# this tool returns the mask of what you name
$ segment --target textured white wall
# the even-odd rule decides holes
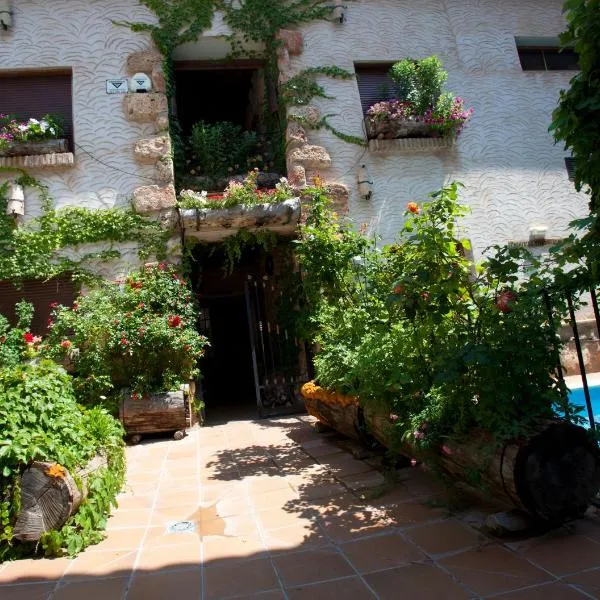
[[[154,125],[134,123],[126,120],[122,109],[123,95],[106,95],[106,79],[126,76],[126,58],[133,52],[149,48],[151,44],[148,35],[133,32],[128,28],[114,25],[111,20],[152,22],[154,16],[135,0],[21,0],[13,3],[13,29],[0,35],[0,70],[16,69],[21,70],[71,66],[73,73],[73,110],[75,143],[90,152],[97,160],[75,147],[75,166],[57,169],[28,169],[29,173],[48,186],[57,206],[76,205],[94,208],[105,208],[128,205],[134,189],[141,185],[153,183],[153,165],[139,165],[134,158],[133,147],[136,140],[154,134]],[[26,196],[26,215],[36,214],[40,208],[34,191]],[[126,260],[135,261],[136,253],[129,248]],[[0,174],[0,181],[7,178],[8,174]]]
[[[560,0],[399,0],[359,0],[348,3],[346,24],[320,22],[304,26],[305,52],[291,61],[294,69],[333,64],[353,71],[353,62],[396,61],[408,56],[419,58],[437,53],[448,71],[447,89],[466,99],[476,112],[452,150],[380,156],[344,142],[325,131],[309,132],[310,141],[327,147],[333,159],[333,167],[322,173],[328,181],[344,182],[351,188],[350,217],[356,224],[366,222],[389,243],[401,226],[407,201],[424,199],[427,193],[454,179],[465,183],[461,198],[473,211],[465,223],[478,256],[487,245],[514,240],[527,241],[530,224],[548,225],[550,237],[563,235],[570,220],[586,213],[586,196],[576,193],[567,177],[562,146],[556,146],[547,130],[560,88],[567,88],[572,72],[522,72],[514,41],[514,36],[557,36],[564,28]],[[320,81],[335,99],[315,102],[323,114],[336,113],[330,120],[339,130],[359,136],[363,134],[361,106],[356,81],[337,81],[324,78]],[[366,164],[374,181],[374,196],[369,203],[357,195],[356,168],[362,163]]]

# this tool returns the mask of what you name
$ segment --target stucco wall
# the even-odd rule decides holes
[[[107,95],[106,79],[127,76],[126,61],[128,54],[151,47],[149,36],[113,24],[111,20],[152,22],[153,15],[135,0],[20,0],[13,3],[13,29],[0,35],[0,70],[72,67],[74,136],[75,144],[75,166],[62,168],[26,169],[29,173],[48,186],[57,206],[76,205],[92,208],[105,208],[128,205],[134,189],[140,185],[153,183],[154,167],[137,163],[132,150],[136,140],[154,134],[154,124],[140,124],[126,120],[122,107],[123,95]],[[37,193],[29,191],[26,197],[26,218],[39,212]],[[126,261],[136,262],[136,249],[123,247]],[[8,174],[0,174],[0,181],[7,178]]]
[[[302,27],[306,45],[301,55],[290,59],[294,72],[310,66],[335,64],[353,72],[355,62],[396,61],[408,56],[419,58],[437,53],[448,71],[447,89],[464,98],[475,111],[471,121],[452,150],[381,156],[344,142],[325,131],[309,132],[309,142],[325,146],[333,159],[332,167],[322,172],[327,180],[345,183],[350,187],[349,216],[356,224],[368,222],[370,231],[382,234],[384,243],[392,241],[401,225],[406,202],[419,200],[451,179],[465,183],[462,199],[473,211],[465,224],[478,256],[488,244],[528,240],[530,224],[547,225],[550,238],[564,234],[566,223],[586,211],[585,195],[576,193],[566,174],[563,147],[555,145],[547,130],[560,88],[567,88],[572,72],[522,72],[517,53],[514,36],[557,36],[564,28],[560,0],[409,0],[359,0],[347,4],[345,24],[318,22]],[[363,135],[361,105],[356,81],[339,81],[322,78],[321,83],[336,100],[315,101],[323,114],[336,113],[329,121],[339,129],[353,135]],[[356,168],[365,163],[375,184],[372,201],[362,200],[357,193]]]

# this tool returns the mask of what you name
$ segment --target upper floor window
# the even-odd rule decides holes
[[[363,113],[366,114],[370,106],[383,100],[388,100],[393,98],[395,89],[394,84],[389,75],[389,71],[394,62],[386,62],[384,63],[355,63],[355,70]]]
[[[529,38],[517,37],[515,39],[522,69],[528,71],[579,70],[578,57],[574,50],[567,48],[561,49],[560,44],[557,38]]]
[[[73,151],[72,75],[72,74],[70,70],[60,70],[28,72],[0,71],[0,114],[12,115],[20,121],[27,121],[31,118],[39,119],[48,114],[58,118],[62,127],[63,137],[69,141],[69,149]]]

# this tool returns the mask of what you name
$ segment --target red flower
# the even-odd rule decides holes
[[[132,399],[135,401],[137,401],[139,399],[139,395],[137,391],[134,391],[132,395]]]
[[[76,311],[78,309],[79,305],[77,302],[74,302],[72,306],[72,310]]]
[[[1,338],[0,336],[0,343],[4,343],[6,339],[6,336],[2,336]]]
[[[399,418],[398,415],[391,413],[389,416],[389,420],[393,423],[397,422]]]
[[[72,344],[71,341],[67,340],[64,340],[60,342],[60,346],[65,349],[69,349],[70,348]]]
[[[130,281],[129,284],[131,288],[136,289],[140,289],[143,287],[142,282]]]
[[[52,319],[50,317],[47,322],[47,326],[48,328],[52,328],[54,324]]]
[[[49,305],[51,309],[56,309],[58,305],[59,304],[55,301],[49,304]]]
[[[429,293],[425,291],[421,293],[421,296],[424,301],[428,301],[429,297]]]
[[[158,265],[158,269],[162,271],[164,271],[166,267],[166,264],[164,262],[160,262]]]
[[[174,328],[178,327],[181,323],[181,317],[177,315],[169,315],[168,318],[168,323],[170,327]]]
[[[28,332],[27,332],[23,334],[23,338],[26,344],[33,344],[34,342],[34,337],[32,333]]]
[[[124,338],[121,338],[120,342],[123,346],[127,346],[129,343],[126,338],[122,337]]]
[[[413,202],[409,202],[407,205],[407,210],[412,213],[414,214],[418,214],[420,211],[420,209],[417,203]]]
[[[187,343],[184,347],[184,350],[188,351],[191,350],[191,346],[188,344]]]
[[[394,294],[402,294],[404,290],[404,287],[401,285],[396,285],[393,290]]]
[[[139,303],[137,306],[137,308],[143,309],[144,307],[145,309],[145,304],[143,303]]]
[[[496,305],[499,310],[503,313],[508,313],[512,311],[514,303],[517,297],[513,291],[509,290],[505,290],[499,294],[496,298]]]

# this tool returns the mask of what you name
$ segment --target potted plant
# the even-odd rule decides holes
[[[0,114],[0,157],[47,154],[68,152],[68,141],[62,137],[63,131],[59,118],[51,115],[46,115],[39,120],[32,118],[26,121],[20,121],[11,115]]]
[[[392,65],[389,73],[394,85],[394,99],[377,102],[368,109],[365,121],[368,139],[387,139],[425,137],[445,137],[456,138],[471,116],[473,109],[466,109],[462,98],[456,97],[451,93],[442,91],[447,75],[436,55],[420,60],[408,58]]]
[[[131,274],[122,281],[104,283],[86,295],[80,297],[72,307],[55,306],[50,327],[47,352],[57,360],[71,359],[76,389],[81,402],[87,404],[109,404],[114,413],[118,411],[127,433],[138,436],[149,431],[182,431],[185,427],[185,403],[181,386],[199,374],[197,363],[208,340],[196,331],[197,314],[189,287],[171,266],[160,263]]]

